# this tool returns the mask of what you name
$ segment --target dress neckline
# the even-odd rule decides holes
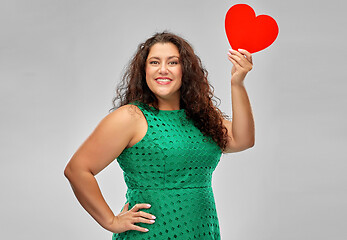
[[[184,111],[184,109],[172,110],[160,110],[159,108],[159,112],[165,112],[163,113],[167,112],[169,113],[172,112],[180,112]],[[149,105],[145,103],[143,104],[145,104],[153,110],[155,110],[155,108],[154,107]]]

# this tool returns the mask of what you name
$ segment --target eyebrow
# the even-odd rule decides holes
[[[153,58],[156,59],[160,60],[160,58],[158,57],[155,56],[148,58],[148,60]],[[176,58],[180,58],[177,56],[172,56],[168,57],[168,59]]]

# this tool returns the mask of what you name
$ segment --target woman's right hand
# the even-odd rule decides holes
[[[137,204],[133,206],[133,208],[128,211],[129,203],[129,202],[124,205],[124,206],[122,211],[116,216],[114,216],[112,223],[107,229],[108,230],[114,233],[119,233],[124,232],[130,230],[134,230],[142,232],[147,232],[148,230],[139,226],[138,226],[133,223],[141,222],[145,223],[152,224],[156,221],[152,220],[156,218],[152,214],[141,211],[138,211],[139,209],[144,208],[149,208],[151,207],[147,204]],[[154,218],[151,217],[153,216]]]

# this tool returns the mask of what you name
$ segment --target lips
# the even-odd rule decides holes
[[[171,83],[172,79],[165,77],[158,77],[160,78],[156,78],[155,80],[158,84],[163,85],[167,85]],[[165,80],[165,81],[162,80],[166,79]]]

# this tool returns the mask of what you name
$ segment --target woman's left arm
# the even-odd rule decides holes
[[[248,72],[252,70],[253,67],[252,56],[249,52],[245,50],[239,49],[239,51],[229,50],[228,54],[228,58],[233,64],[231,72],[232,75],[231,80],[232,111],[232,122],[224,119],[223,121],[228,130],[229,139],[227,147],[223,152],[226,153],[242,151],[253,146],[255,141],[255,134],[254,121],[251,107],[250,103],[244,84],[244,80]]]

